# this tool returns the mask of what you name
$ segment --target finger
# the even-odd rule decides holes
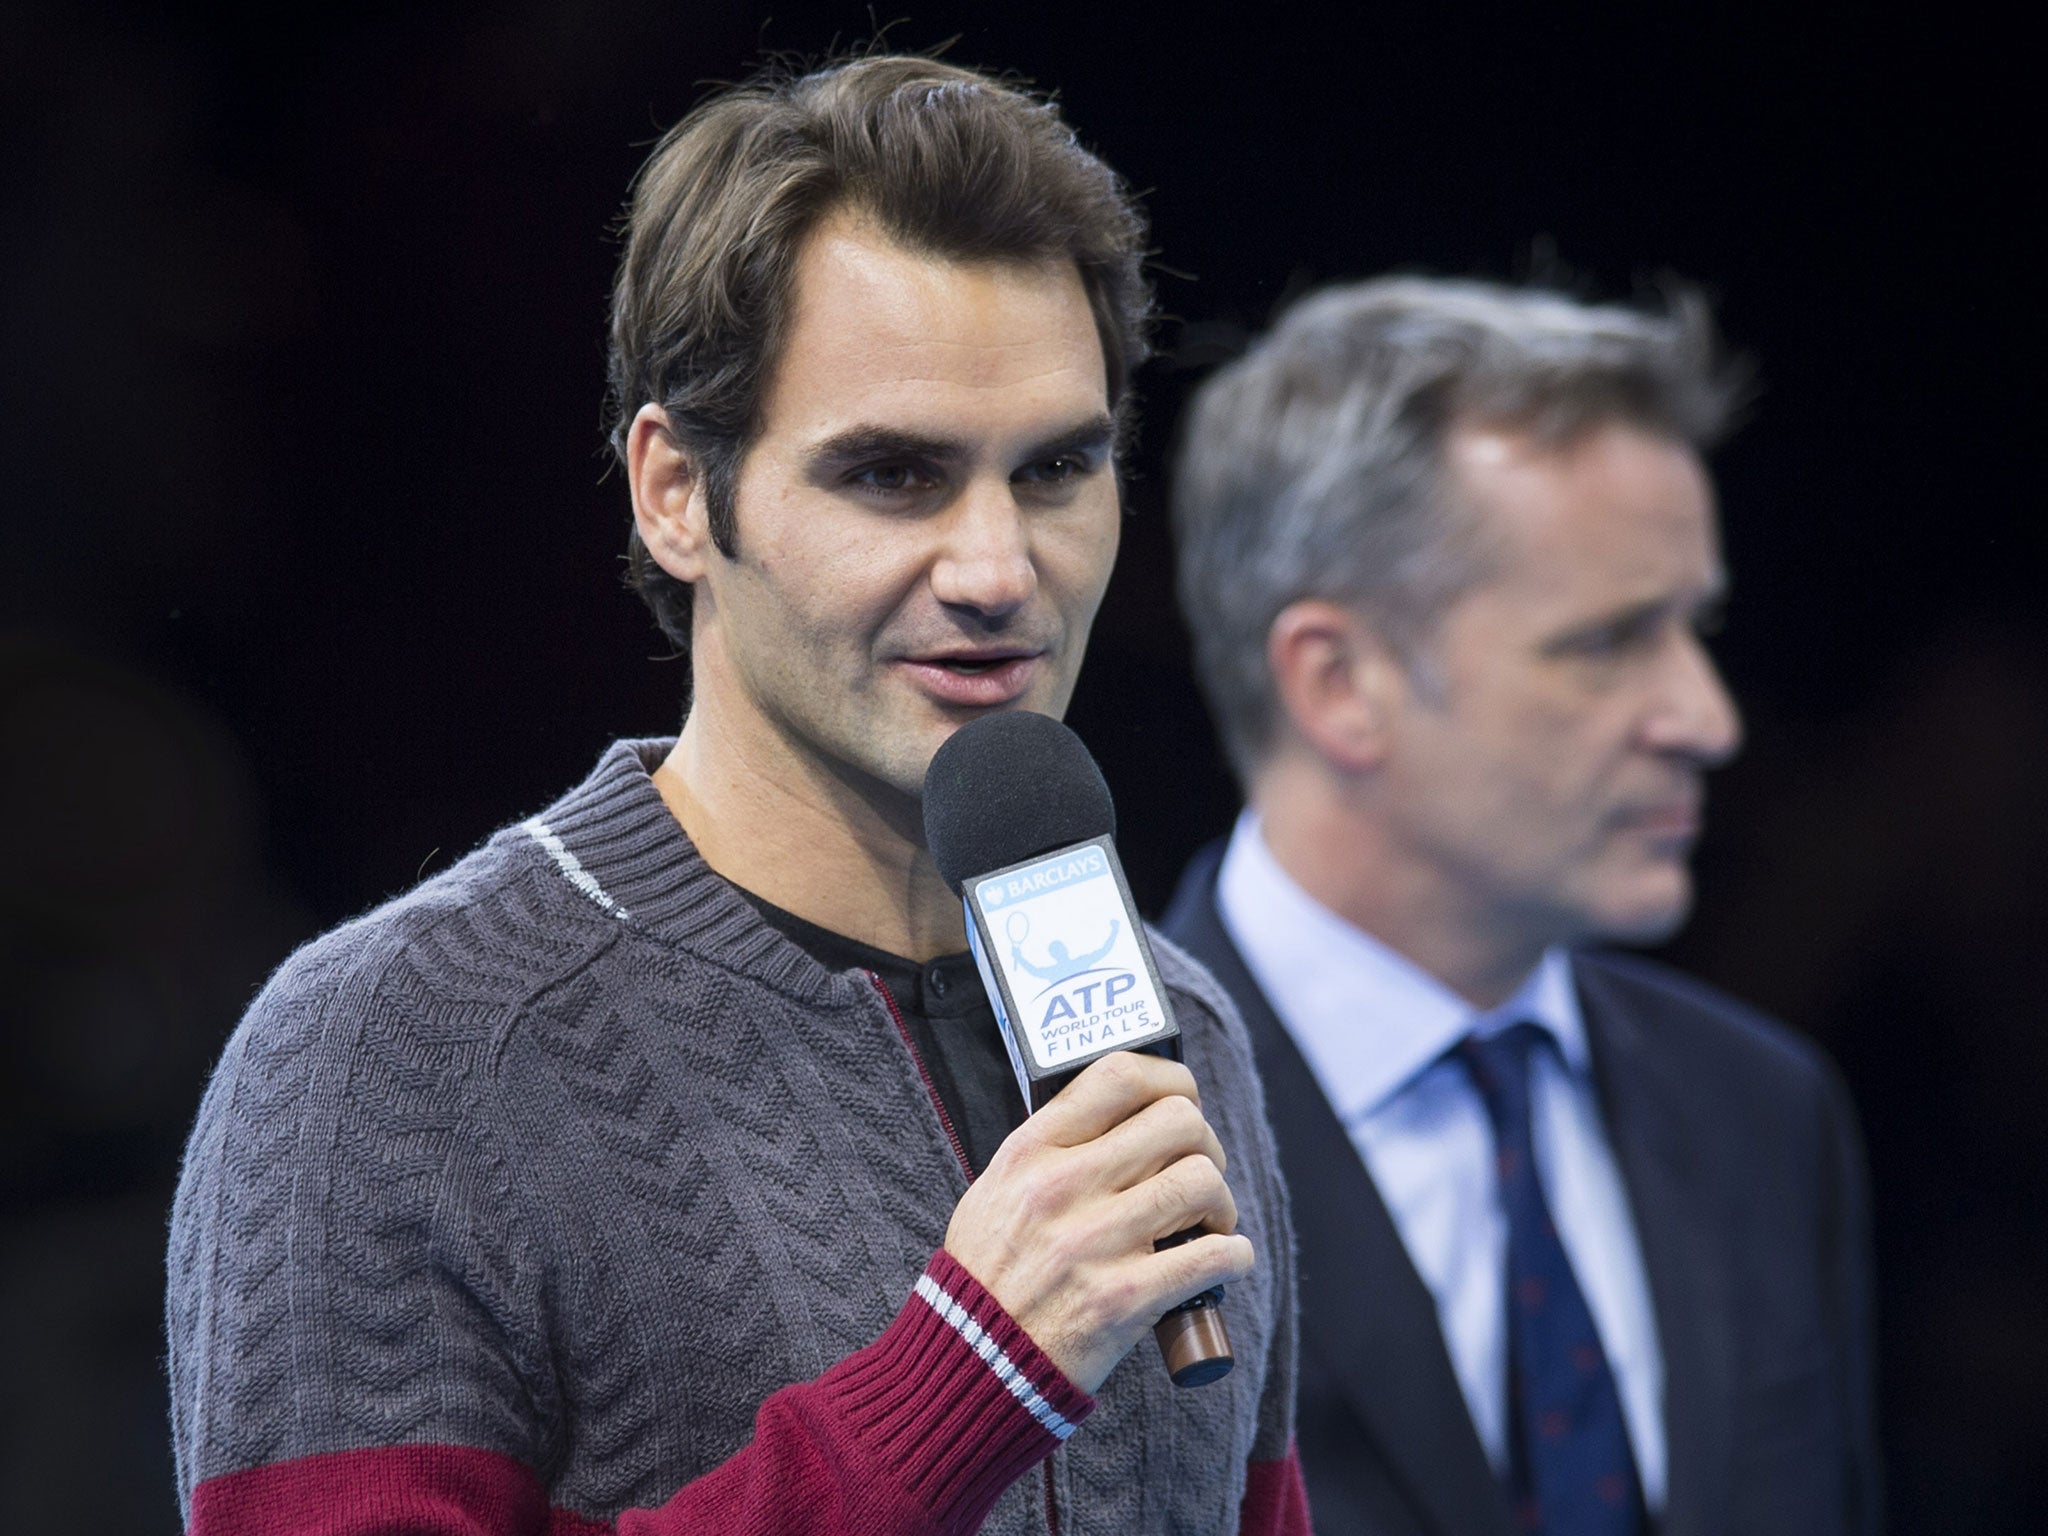
[[[1233,1193],[1217,1166],[1206,1157],[1190,1154],[1119,1197],[1113,1208],[1116,1220],[1130,1239],[1140,1244],[1153,1244],[1181,1233],[1196,1229],[1224,1235],[1234,1233],[1238,1215]]]
[[[1143,1261],[1141,1292],[1149,1298],[1146,1310],[1147,1322],[1155,1322],[1168,1310],[1214,1286],[1234,1284],[1251,1275],[1256,1263],[1255,1251],[1247,1236],[1209,1233],[1191,1242],[1155,1252]]]
[[[1191,1072],[1181,1063],[1133,1051],[1117,1051],[1086,1066],[1044,1108],[1031,1117],[1041,1139],[1053,1145],[1076,1146],[1093,1141],[1152,1102],[1168,1095],[1184,1097],[1199,1107],[1200,1095]]]
[[[1120,1191],[1134,1187],[1184,1157],[1194,1155],[1208,1159],[1220,1173],[1227,1168],[1227,1155],[1215,1132],[1192,1100],[1172,1093],[1151,1102],[1089,1144],[1075,1149],[1093,1175],[1107,1190]]]

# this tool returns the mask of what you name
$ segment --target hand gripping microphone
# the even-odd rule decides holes
[[[1079,737],[1055,719],[1025,711],[985,715],[958,729],[937,752],[926,775],[922,800],[926,840],[940,874],[964,899],[970,944],[1028,1109],[1038,1110],[1085,1064],[1116,1049],[1138,1049],[1180,1060],[1180,1037],[1114,847],[1115,811],[1107,784]],[[1171,1310],[1154,1328],[1172,1380],[1181,1387],[1206,1384],[1227,1374],[1235,1363],[1220,1311],[1223,1289],[1216,1286]],[[1199,1236],[1198,1228],[1161,1240],[1161,1248]]]

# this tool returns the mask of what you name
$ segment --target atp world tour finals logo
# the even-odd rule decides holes
[[[1106,846],[1083,845],[981,879],[973,890],[983,918],[981,937],[995,954],[977,953],[1001,970],[1011,1023],[1039,1074],[1071,1068],[1104,1051],[1125,1047],[1166,1031],[1169,1022]]]

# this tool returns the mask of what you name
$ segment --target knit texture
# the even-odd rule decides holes
[[[1062,1533],[1236,1530],[1252,1463],[1285,1465],[1291,1433],[1294,1287],[1283,1197],[1244,1032],[1207,975],[1162,941],[1158,958],[1259,1265],[1227,1302],[1238,1369],[1215,1386],[1177,1391],[1148,1345],[1118,1365],[1091,1406],[939,1246],[966,1179],[913,1057],[870,977],[825,971],[699,860],[649,781],[667,742],[619,743],[581,787],[413,892],[312,944],[281,967],[230,1041],[201,1107],[172,1216],[168,1307],[173,1426],[181,1495],[195,1530],[234,1497],[296,1497],[320,1478],[379,1478],[377,1453],[407,1448],[424,1469],[521,1511],[475,1530],[620,1529],[826,1529],[817,1492],[858,1490],[862,1529],[1047,1531],[1048,1489]],[[733,1494],[747,1521],[705,1515]],[[1019,1475],[1052,1451],[1049,1478]],[[1254,1504],[1280,1474],[1260,1466]]]

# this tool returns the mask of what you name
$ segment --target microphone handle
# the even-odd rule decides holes
[[[1213,1286],[1169,1309],[1154,1326],[1155,1336],[1171,1380],[1179,1387],[1199,1387],[1223,1378],[1235,1367],[1234,1353],[1221,1311],[1224,1287]],[[1027,1114],[1039,1112],[1072,1078],[1074,1071],[1034,1078],[1022,1084]],[[1130,1049],[1176,1061],[1182,1060],[1181,1043],[1177,1034],[1160,1041],[1136,1045]],[[1155,1251],[1177,1246],[1204,1234],[1202,1228],[1191,1228],[1156,1241]],[[971,931],[976,919],[970,905],[969,920]],[[997,996],[994,982],[989,983],[990,997]]]
[[[1227,1375],[1234,1368],[1234,1354],[1221,1309],[1224,1287],[1214,1285],[1170,1309],[1155,1326],[1155,1336],[1170,1377],[1176,1386],[1185,1388],[1206,1385]],[[1197,1227],[1161,1240],[1154,1247],[1163,1249],[1183,1243],[1203,1234]]]

